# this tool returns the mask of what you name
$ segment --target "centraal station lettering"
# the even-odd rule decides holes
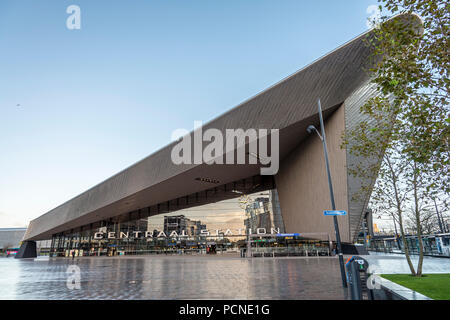
[[[155,234],[153,231],[144,231],[122,232],[107,232],[99,231],[94,234],[94,240],[111,239],[127,239],[150,238],[168,238],[191,237],[187,235],[185,230],[182,230],[180,234],[174,231],[167,235],[163,230]],[[212,233],[208,230],[200,230],[200,235],[205,237],[214,236],[220,237],[221,236],[236,236],[259,235],[263,235],[267,234],[266,228],[257,228],[255,232],[251,229],[246,230],[249,232],[245,233],[244,232],[245,229],[237,229],[233,234],[232,230],[228,229],[224,231],[217,229]],[[280,234],[280,228],[271,228],[270,234],[275,235]]]

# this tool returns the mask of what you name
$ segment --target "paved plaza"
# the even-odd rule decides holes
[[[404,255],[400,254],[395,254],[375,253],[371,252],[371,254],[367,256],[363,256],[369,263],[372,272],[378,274],[382,273],[387,274],[405,274],[410,273],[410,270]],[[425,256],[423,264],[423,273],[450,273],[450,258]],[[418,255],[412,255],[411,260],[415,268],[417,268],[418,260]]]
[[[348,299],[347,291],[341,287],[338,259],[334,257],[263,258],[243,259],[237,256],[137,256],[77,258],[73,260],[69,258],[18,260],[11,258],[0,258],[0,299],[180,299]],[[385,273],[403,272],[405,263],[403,256],[383,256],[378,255],[368,257],[371,263],[377,266],[377,270],[384,268]],[[450,272],[450,259],[426,258],[423,272]],[[81,289],[68,289],[67,284],[68,277],[74,274],[66,273],[71,265],[79,266]]]
[[[338,258],[265,258],[243,259],[238,257],[204,256],[126,256],[113,258],[105,257],[79,258],[74,260],[63,258],[27,260],[19,260],[8,258],[0,258],[0,299],[347,299],[346,290],[341,288]],[[67,269],[71,264],[80,267],[81,290],[69,290],[66,284],[68,277]]]

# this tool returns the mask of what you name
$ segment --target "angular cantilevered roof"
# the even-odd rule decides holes
[[[144,208],[153,206],[209,189],[212,184],[199,181],[197,177],[207,177],[213,179],[222,185],[259,175],[260,165],[210,165],[206,164],[176,165],[171,162],[171,151],[176,142],[173,142],[142,160],[30,222],[24,240],[38,240],[49,239],[53,234],[87,225]],[[317,106],[317,98],[320,97],[325,117],[337,108],[362,84],[367,82],[369,78],[367,70],[371,49],[365,42],[368,32],[352,40],[272,86],[204,125],[203,129],[214,128],[221,130],[241,128],[245,130],[251,128],[279,129],[280,141],[280,158],[284,157],[306,137],[306,127],[310,124],[318,123]]]

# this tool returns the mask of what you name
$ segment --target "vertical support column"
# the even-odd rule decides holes
[[[55,242],[55,235],[52,235],[52,237],[50,249],[49,256],[50,258],[53,257],[53,254]]]
[[[247,256],[248,258],[252,258],[252,254],[251,249],[252,251],[251,242],[251,235],[249,232],[248,236],[247,249]]]
[[[71,257],[70,251],[73,250],[74,250],[73,245],[73,239],[74,237],[73,230],[69,231],[71,232],[69,239],[68,247],[67,249],[69,252],[69,257]]]
[[[92,244],[91,244],[92,242],[92,238],[93,226],[94,225],[90,224],[90,227],[88,231],[88,256],[92,255],[91,254]]]
[[[21,245],[21,246],[18,253],[16,254],[15,258],[17,259],[32,258],[36,258],[37,256],[36,242],[34,241],[24,241]]]

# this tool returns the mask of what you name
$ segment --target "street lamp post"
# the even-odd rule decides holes
[[[307,128],[307,132],[311,134],[314,130],[321,140],[323,144],[325,161],[329,187],[331,202],[332,210],[336,210],[336,208],[333,189],[331,175],[329,165],[325,131],[322,114],[320,99],[318,101],[318,109],[320,121],[321,131],[321,135],[313,125],[311,125]],[[340,235],[337,217],[336,215],[333,216],[335,231],[336,241],[341,273],[342,283],[343,287],[347,287],[347,283],[344,265],[342,249]]]

